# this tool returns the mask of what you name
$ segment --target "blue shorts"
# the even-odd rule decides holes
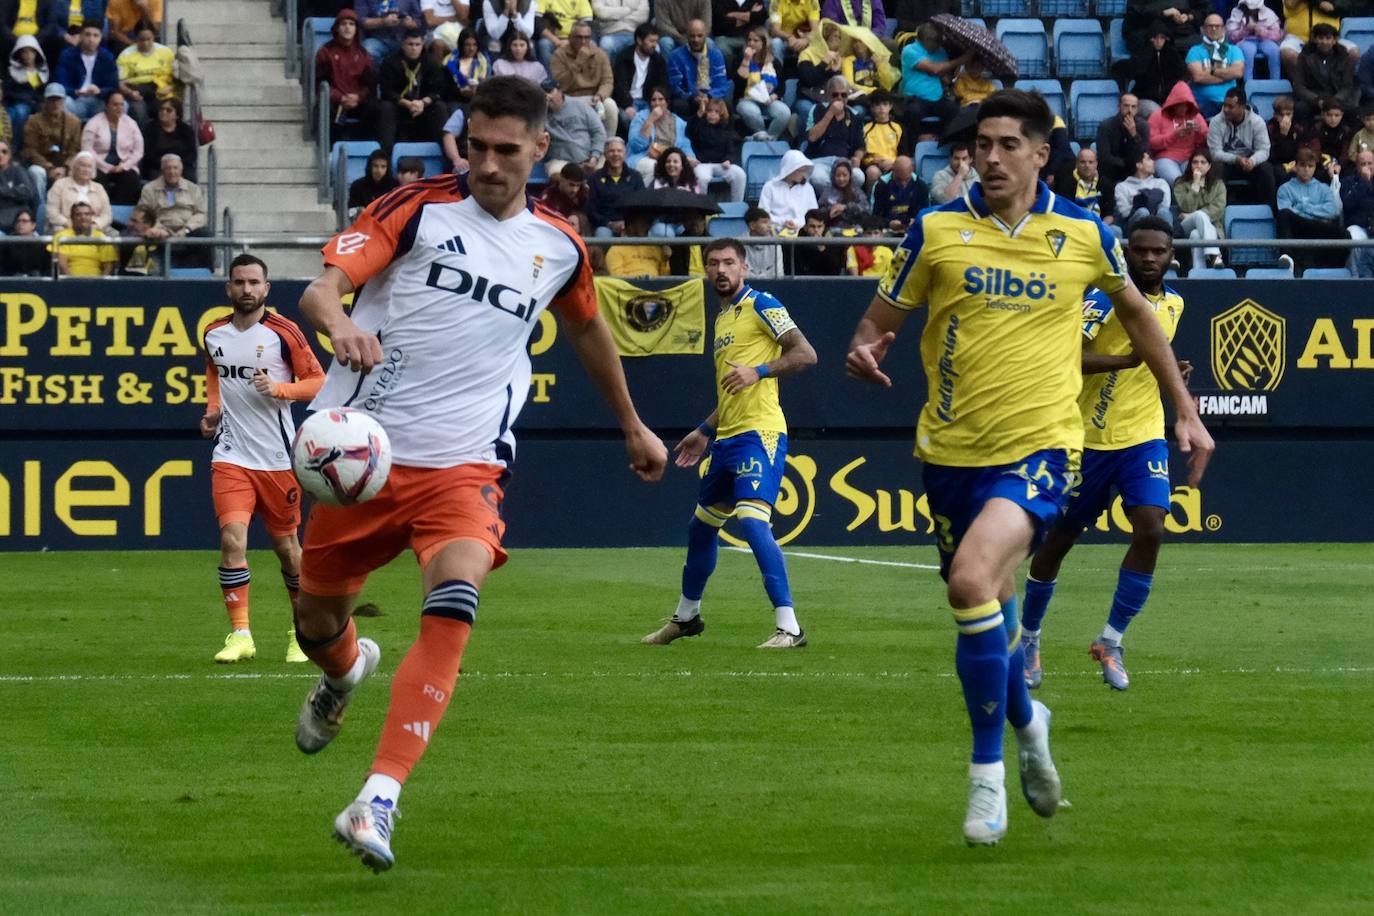
[[[1030,516],[1035,527],[1035,535],[1031,547],[1033,551],[1049,528],[1062,517],[1069,493],[1077,479],[1077,456],[1060,449],[1045,449],[1006,465],[987,467],[957,467],[926,464],[923,471],[923,479],[932,519],[935,523],[943,577],[947,579],[952,560],[963,537],[985,504],[992,498],[1008,499],[1024,509]]]
[[[1167,443],[1160,439],[1117,450],[1088,449],[1084,451],[1080,484],[1071,491],[1064,524],[1078,530],[1092,525],[1100,514],[1110,506],[1113,485],[1120,494],[1127,510],[1140,506],[1154,506],[1169,512],[1172,489],[1169,480]]]
[[[701,506],[730,505],[745,499],[761,501],[771,505],[775,502],[783,479],[787,442],[786,434],[751,431],[713,441],[704,464],[698,501]],[[771,442],[773,446],[771,456],[767,445]]]

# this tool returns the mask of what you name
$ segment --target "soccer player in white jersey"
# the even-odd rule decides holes
[[[352,691],[378,666],[379,648],[357,635],[349,613],[368,575],[409,546],[420,561],[423,598],[419,635],[392,680],[391,699],[376,754],[358,797],[335,818],[335,835],[376,871],[392,867],[391,834],[399,791],[437,729],[451,696],[486,576],[503,562],[501,503],[516,451],[512,428],[528,393],[531,369],[526,344],[540,313],[551,306],[562,318],[563,330],[623,429],[631,469],[646,481],[660,479],[667,459],[666,446],[638,419],[612,337],[598,312],[588,256],[582,240],[562,217],[526,197],[527,175],[548,149],[545,96],[537,85],[517,76],[484,80],[470,103],[468,174],[441,176],[408,184],[374,201],[324,249],[324,270],[302,297],[302,312],[331,339],[337,359],[313,408],[348,406],[367,411],[387,428],[394,452],[389,481],[374,499],[355,508],[314,507],[306,530],[298,623],[299,644],[324,673],[306,699],[297,722],[297,744],[306,754],[320,751],[337,734]],[[351,315],[341,307],[341,296],[357,291]]]
[[[1085,440],[1077,402],[1081,387],[1080,305],[1088,285],[1109,295],[1125,332],[1175,406],[1178,447],[1190,456],[1192,482],[1199,480],[1214,447],[1179,372],[1171,348],[1149,304],[1127,278],[1118,243],[1097,217],[1052,192],[1037,176],[1047,161],[1054,117],[1041,95],[1010,88],[984,99],[977,113],[976,170],[980,178],[962,197],[922,212],[912,224],[853,337],[846,367],[852,377],[879,385],[891,385],[880,366],[908,313],[923,305],[931,311],[920,343],[929,396],[918,421],[916,444],[957,632],[956,665],[973,736],[964,837],[970,845],[995,845],[1007,832],[1003,753],[1005,724],[1015,729],[1023,794],[1037,815],[1053,817],[1061,797],[1061,784],[1049,750],[1049,710],[1030,699],[1025,682],[1013,576],[1017,567],[1063,512]]]
[[[232,630],[214,659],[218,663],[233,663],[253,658],[257,654],[249,623],[250,570],[247,561],[248,524],[255,513],[264,520],[293,609],[297,600],[301,555],[297,532],[300,522],[300,490],[291,469],[290,450],[295,428],[290,408],[291,401],[312,399],[323,385],[324,374],[302,330],[293,322],[265,309],[270,289],[265,262],[245,252],[231,262],[226,291],[233,308],[232,314],[209,324],[202,339],[207,361],[207,411],[200,423],[202,435],[215,440],[212,462],[212,491],[221,532],[219,581]],[[288,631],[286,662],[306,662],[291,627]]]

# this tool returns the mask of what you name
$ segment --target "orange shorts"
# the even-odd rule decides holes
[[[392,466],[386,486],[370,501],[353,507],[334,507],[316,503],[311,510],[304,539],[300,587],[313,595],[336,596],[360,592],[370,572],[387,564],[409,546],[423,568],[443,547],[457,540],[475,540],[484,545],[492,556],[492,569],[501,566],[508,558],[500,543],[506,526],[500,514],[506,469],[500,465],[468,464],[443,469]]]
[[[300,524],[300,489],[294,474],[288,470],[255,470],[224,462],[212,462],[212,492],[215,511],[221,528],[235,522],[247,525],[255,513],[262,518],[269,534],[275,536],[293,535]]]

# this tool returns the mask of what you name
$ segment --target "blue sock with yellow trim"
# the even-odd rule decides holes
[[[956,669],[962,686],[973,735],[972,763],[979,764],[1000,762],[1003,756],[1003,734],[1006,717],[1009,660],[1000,604],[994,600],[973,608],[954,610],[955,618],[960,631],[956,646]]]
[[[688,552],[682,575],[682,595],[689,600],[699,601],[703,595],[705,586],[717,563],[719,533],[719,529],[703,522],[695,517],[689,522],[688,533]]]
[[[1015,594],[1001,606],[1004,619],[1003,631],[1008,641],[1009,655],[1007,678],[1006,720],[1015,728],[1020,729],[1029,724],[1033,715],[1030,694],[1024,678],[1025,653],[1021,643],[1021,630],[1017,615],[1017,598]]]
[[[784,556],[774,537],[768,523],[760,519],[742,515],[740,519],[741,529],[761,571],[766,592],[774,608],[793,606]]]
[[[1039,632],[1055,589],[1056,580],[1043,582],[1027,576],[1025,583],[1024,605],[1022,619],[1024,628],[1034,634]]]
[[[1153,575],[1130,570],[1122,567],[1119,572],[1118,582],[1109,615],[1107,626],[1118,633],[1123,634],[1136,614],[1141,610],[1148,599],[1152,588]],[[1115,639],[1120,642],[1120,635]]]

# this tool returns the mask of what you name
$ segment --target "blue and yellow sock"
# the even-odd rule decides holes
[[[761,572],[765,589],[773,607],[793,607],[787,571],[783,554],[774,537],[768,522],[737,510],[742,532],[755,558]]]
[[[700,506],[688,526],[688,552],[682,575],[682,594],[684,598],[699,602],[707,582],[716,567],[718,553],[719,529],[723,521],[716,525],[714,516],[709,523],[701,518],[703,513],[714,515]]]
[[[1035,633],[1039,632],[1055,589],[1056,581],[1042,582],[1027,575],[1025,584],[1022,623],[1025,629]]]
[[[954,614],[959,633],[956,648],[956,669],[962,686],[973,735],[972,763],[977,764],[996,763],[1002,760],[1003,736],[1006,714],[1009,660],[1001,606],[996,600],[971,608],[954,610]]]
[[[1139,613],[1148,599],[1152,588],[1153,575],[1130,570],[1122,567],[1119,572],[1118,582],[1110,612],[1107,625],[1109,632],[1104,634],[1119,643],[1134,616]]]
[[[1001,607],[1004,620],[1003,631],[1008,639],[1009,655],[1007,677],[1006,720],[1015,728],[1020,729],[1029,724],[1033,715],[1029,691],[1024,678],[1025,654],[1021,642],[1021,628],[1017,616],[1017,599],[1014,594]]]

